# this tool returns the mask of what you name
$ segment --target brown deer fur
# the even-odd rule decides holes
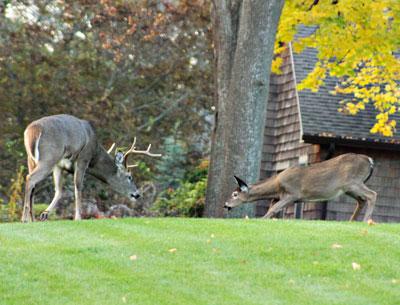
[[[376,200],[376,193],[368,188],[365,183],[369,178],[373,170],[373,160],[365,155],[348,153],[329,160],[314,164],[307,167],[292,167],[285,170],[277,175],[249,186],[244,181],[239,178],[235,177],[239,185],[239,189],[232,193],[231,197],[225,204],[225,208],[230,209],[243,203],[272,198],[278,198],[279,200],[276,204],[272,206],[264,217],[270,218],[285,207],[297,201],[324,201],[336,198],[341,194],[345,194],[357,200],[357,206],[351,218],[354,221],[366,203],[367,206],[364,221],[366,221],[371,218]]]
[[[61,197],[62,189],[62,169],[74,173],[75,199],[75,220],[81,219],[81,207],[83,182],[86,171],[110,186],[116,191],[133,200],[140,196],[136,186],[129,171],[125,166],[126,162],[123,153],[117,152],[114,158],[99,144],[94,128],[89,122],[69,115],[63,114],[45,117],[31,123],[26,129],[24,135],[24,140],[28,158],[28,167],[29,173],[26,178],[25,198],[22,218],[22,222],[33,221],[33,195],[35,186],[52,172],[55,185],[55,195],[50,205],[41,215],[41,220],[46,220],[49,212],[53,209]]]

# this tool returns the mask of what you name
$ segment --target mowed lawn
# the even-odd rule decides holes
[[[118,220],[70,221],[51,221],[44,223],[0,225],[0,304],[147,304],[152,305],[175,304],[241,304],[286,304],[290,305],[307,304],[361,304],[400,304],[400,224],[380,224],[372,226],[363,223],[228,219],[181,219],[177,218],[161,219],[131,219]]]

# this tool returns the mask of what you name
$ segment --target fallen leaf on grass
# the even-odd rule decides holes
[[[333,244],[332,244],[331,248],[334,249],[338,249],[343,248],[343,246],[339,244],[335,243]]]
[[[352,266],[353,270],[360,270],[361,269],[361,265],[355,262],[352,262]]]
[[[122,302],[125,303],[127,302],[125,301],[127,301],[125,296],[122,297]]]
[[[212,251],[215,253],[217,253],[221,251],[217,248],[213,248]]]
[[[400,281],[397,279],[392,279],[391,283],[392,281],[392,284],[398,284]]]
[[[212,233],[210,237],[212,238],[215,238],[215,235],[213,234]]]
[[[172,248],[168,250],[170,253],[174,253],[178,250],[176,248]]]
[[[133,260],[137,260],[137,255],[132,255],[128,258],[130,258],[130,260],[135,261]]]
[[[209,239],[208,238],[206,242],[208,243],[211,243],[211,240]]]

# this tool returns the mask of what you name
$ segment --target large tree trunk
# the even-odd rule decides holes
[[[212,147],[207,189],[205,214],[209,217],[220,217],[224,215],[223,204],[236,186],[232,175],[236,175],[251,183],[259,179],[267,96],[268,96],[270,70],[273,54],[275,36],[284,0],[214,0],[212,16],[214,33],[215,57],[215,70],[216,100],[217,110],[214,131],[212,137]],[[248,205],[234,210],[229,215],[241,216],[246,214],[250,216],[254,215],[254,205]]]

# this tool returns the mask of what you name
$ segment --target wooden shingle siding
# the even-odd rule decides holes
[[[309,90],[296,91],[296,82],[299,83],[312,71],[317,60],[317,50],[308,48],[299,54],[291,54],[290,46],[281,55],[283,61],[281,69],[282,73],[278,75],[272,74],[270,80],[270,92],[267,105],[266,121],[260,175],[262,179],[269,177],[291,166],[296,166],[300,164],[311,164],[325,160],[328,156],[344,154],[349,152],[366,154],[374,159],[375,163],[374,172],[367,184],[370,188],[378,193],[376,206],[373,216],[374,220],[380,222],[400,222],[400,132],[396,133],[393,138],[384,138],[378,135],[372,135],[369,131],[375,120],[376,112],[373,106],[368,104],[365,109],[356,116],[346,116],[337,111],[343,96],[329,94],[336,86],[337,80],[330,76],[325,79],[325,83],[316,93]],[[356,206],[355,200],[347,196],[341,196],[335,200],[325,203],[303,203],[302,217],[306,219],[320,219],[325,217],[329,220],[349,220]],[[269,202],[257,202],[256,216],[265,215]],[[305,37],[311,35],[315,31],[316,27],[299,27],[299,35]],[[285,209],[283,217],[288,218],[293,218],[295,214],[294,206]],[[400,113],[396,113],[393,118],[400,122]],[[302,138],[309,140],[308,144],[303,142]],[[362,212],[359,219],[363,217]]]
[[[296,96],[296,87],[293,75],[292,65],[289,48],[282,54],[283,62],[281,70],[282,74],[276,75],[272,73],[270,81],[270,93],[267,108],[266,121],[262,159],[261,166],[261,179],[269,177],[288,167],[299,165],[299,157],[306,155],[309,162],[316,162],[319,158],[319,145],[314,145],[301,143],[299,108]],[[303,218],[320,219],[320,209],[314,204],[306,204],[303,213]],[[269,202],[265,201],[257,204],[256,215],[261,217],[265,214]],[[289,207],[285,213],[284,217],[287,218],[293,217],[293,207]]]

